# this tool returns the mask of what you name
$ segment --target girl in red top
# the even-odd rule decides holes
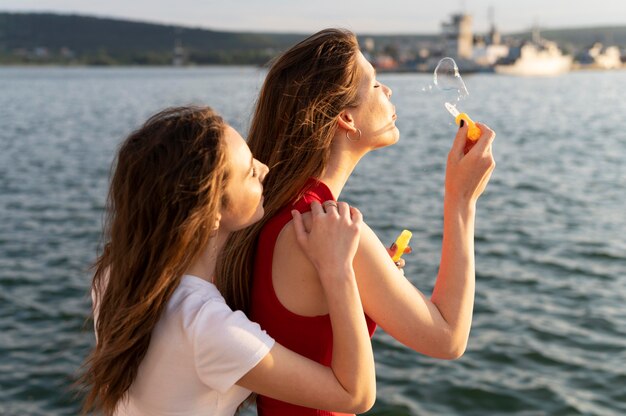
[[[235,306],[251,313],[251,317],[280,342],[292,349],[323,364],[333,363],[331,349],[333,342],[327,315],[331,304],[324,294],[316,270],[296,243],[296,234],[287,214],[292,207],[305,212],[309,201],[338,197],[359,160],[370,151],[396,143],[399,138],[391,90],[376,79],[376,71],[360,52],[355,36],[347,31],[330,29],[316,33],[285,52],[270,68],[260,94],[250,130],[248,143],[254,154],[271,168],[265,183],[265,217],[261,222],[236,236],[232,243],[240,242],[238,249],[227,257],[230,274],[242,279],[229,295]],[[477,200],[487,185],[495,165],[492,155],[493,130],[479,123],[483,135],[474,144],[466,143],[467,126],[461,125],[448,156],[445,184],[443,241],[440,267],[432,296],[427,298],[397,269],[381,241],[365,223],[361,229],[360,242],[354,261],[354,269],[370,332],[374,322],[396,339],[417,352],[441,359],[456,359],[464,353],[469,336],[474,298],[474,224]],[[335,413],[295,406],[261,397],[257,402],[260,415],[326,415]]]

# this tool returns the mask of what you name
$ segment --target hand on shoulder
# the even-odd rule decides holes
[[[326,201],[322,204],[315,200],[311,205],[309,224],[305,224],[304,216],[296,210],[292,211],[297,241],[310,260],[315,266],[322,278],[327,274],[334,274],[348,270],[352,270],[352,262],[357,250],[360,236],[360,230],[363,220],[360,211],[344,202]]]

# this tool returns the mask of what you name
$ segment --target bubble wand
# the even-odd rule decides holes
[[[468,127],[467,138],[472,141],[475,141],[479,139],[482,133],[480,129],[470,117],[465,113],[460,113],[455,106],[447,102],[446,101],[445,107],[448,111],[455,119],[455,123],[460,126],[461,120],[465,121],[465,123]]]
[[[395,241],[396,251],[394,255],[392,256],[392,260],[395,262],[399,261],[409,244],[412,235],[411,231],[404,229]]]
[[[434,71],[433,81],[436,86],[445,93],[451,93],[455,95],[457,104],[463,98],[467,97],[469,93],[460,75],[458,67],[453,58],[446,57],[440,60]],[[459,126],[462,119],[468,127],[467,138],[472,141],[477,141],[481,134],[481,130],[467,114],[459,112],[455,105],[445,101],[444,106],[455,119],[455,123]]]

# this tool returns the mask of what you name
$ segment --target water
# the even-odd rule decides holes
[[[476,235],[477,289],[473,327],[467,353],[458,361],[433,360],[405,349],[379,329],[374,338],[378,379],[378,400],[370,415],[626,415],[626,164],[625,103],[618,85],[626,85],[626,72],[603,73],[579,72],[557,78],[524,79],[487,75],[465,76],[465,82],[472,93],[462,109],[498,132],[494,150],[498,165],[485,194],[479,202]],[[253,68],[117,69],[1,68],[0,77],[0,415],[76,415],[79,404],[67,388],[94,340],[85,320],[88,313],[89,265],[97,253],[110,164],[118,142],[152,113],[168,105],[203,103],[212,105],[244,133],[264,72]],[[404,227],[413,231],[413,253],[407,256],[406,274],[424,293],[430,293],[437,271],[441,239],[443,182],[446,156],[456,128],[442,104],[419,90],[432,79],[428,74],[380,75],[393,90],[402,140],[395,146],[369,154],[357,168],[342,197],[359,208],[383,241],[390,243]]]

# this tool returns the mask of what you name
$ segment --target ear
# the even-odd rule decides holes
[[[219,230],[221,218],[222,217],[221,212],[217,212],[219,213],[216,213],[215,224],[214,222],[213,230],[215,231]]]
[[[356,125],[355,127],[354,119],[349,109],[341,111],[338,117],[338,122],[339,128],[352,132],[356,132],[357,130]]]

